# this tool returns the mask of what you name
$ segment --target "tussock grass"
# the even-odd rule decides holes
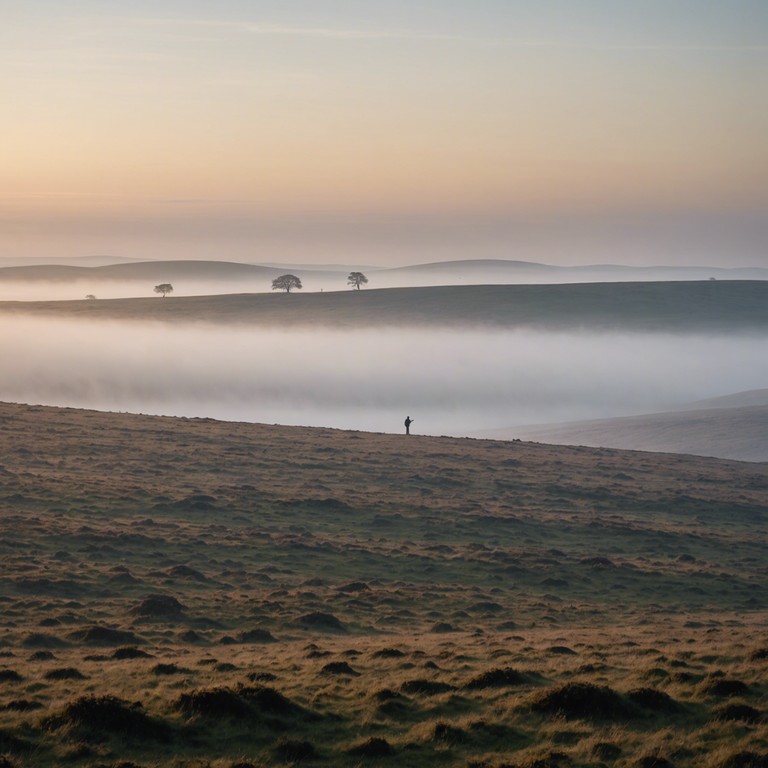
[[[768,467],[731,462],[513,443],[390,436],[0,405],[0,671],[8,671],[0,683],[0,751],[17,768],[112,768],[123,763],[146,768],[222,768],[303,764],[340,768],[394,764],[417,767],[637,768],[645,760],[667,760],[677,768],[755,768],[768,754],[768,686],[765,675]],[[154,596],[162,596],[160,610],[135,610]]]

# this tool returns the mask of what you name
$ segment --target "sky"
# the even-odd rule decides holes
[[[0,258],[70,258],[105,254],[135,258],[210,258],[256,262],[399,264],[462,258],[508,258],[564,264],[606,263],[768,266],[768,3],[763,0],[135,0],[0,0]]]

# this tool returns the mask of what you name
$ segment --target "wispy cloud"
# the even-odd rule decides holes
[[[513,42],[519,45],[552,45],[549,41],[504,40],[499,38],[466,36],[448,33],[402,29],[375,29],[297,26],[255,22],[242,20],[194,19],[184,19],[168,17],[131,19],[132,23],[148,26],[228,30],[245,34],[279,37],[299,37],[344,40],[391,40],[406,39],[430,41],[450,41],[495,44]]]
[[[725,44],[713,42],[672,42],[668,43],[642,42],[613,42],[562,38],[556,39],[534,39],[497,36],[477,36],[431,31],[404,29],[373,29],[301,26],[264,23],[245,20],[187,19],[168,17],[146,17],[131,20],[132,23],[147,26],[185,28],[189,29],[228,30],[238,33],[270,37],[297,37],[354,41],[377,40],[414,40],[444,42],[461,42],[497,46],[540,48],[643,51],[742,52],[768,52],[768,43]]]

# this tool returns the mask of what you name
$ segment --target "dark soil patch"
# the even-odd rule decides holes
[[[553,690],[549,690],[531,703],[531,710],[542,714],[569,719],[616,721],[628,720],[633,714],[633,710],[616,691],[606,686],[599,686],[588,683],[569,683]]]
[[[0,683],[13,682],[20,682],[24,680],[24,677],[14,670],[8,669],[2,669],[0,672]]]
[[[338,618],[331,614],[320,612],[313,612],[300,616],[296,622],[305,628],[322,631],[341,632],[346,632],[346,628]]]
[[[141,742],[146,740],[165,741],[169,739],[171,732],[168,725],[146,715],[138,702],[132,704],[112,696],[85,696],[67,704],[61,713],[44,719],[43,727],[49,731],[68,730],[70,734],[86,741],[101,742],[113,736],[118,736],[127,740]]]
[[[752,651],[749,656],[749,659],[753,661],[768,660],[768,647],[762,647]]]
[[[320,673],[327,675],[333,675],[360,676],[360,673],[355,670],[346,662],[332,662],[323,666]]]
[[[504,668],[497,668],[489,670],[473,678],[465,684],[465,688],[471,690],[479,690],[489,688],[495,688],[516,686],[527,683],[528,679],[521,672],[509,667]]]
[[[437,695],[455,690],[454,686],[447,683],[422,679],[407,680],[400,686],[400,690],[409,694],[417,694],[429,696]]]
[[[387,740],[379,737],[372,737],[366,741],[347,750],[347,754],[358,757],[364,757],[377,758],[388,757],[394,754],[394,749]]]
[[[68,637],[83,644],[93,646],[128,645],[135,645],[144,642],[131,632],[102,626],[93,626],[71,633]]]
[[[81,680],[86,679],[86,676],[77,669],[73,667],[66,667],[64,668],[58,668],[50,670],[44,674],[44,678],[47,680]]]
[[[566,646],[553,646],[548,648],[547,652],[554,655],[577,655],[577,652],[570,648]]]

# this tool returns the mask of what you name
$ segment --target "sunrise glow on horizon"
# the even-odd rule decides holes
[[[628,260],[644,261],[652,255],[630,247],[648,225],[658,243],[670,231],[668,261],[766,263],[768,192],[768,9],[764,2],[663,2],[631,3],[477,0],[473,2],[331,1],[243,2],[239,0],[121,4],[91,0],[33,1],[0,9],[0,84],[5,112],[0,200],[0,257],[57,257],[106,253],[139,258],[242,258],[258,245],[272,259],[281,252],[305,261],[328,260],[344,245],[371,246],[368,261],[397,262],[445,238],[481,254],[528,256],[527,243],[552,238],[535,253],[552,261],[589,261],[587,246],[568,252],[567,239],[585,232],[586,242],[628,243]],[[700,243],[713,243],[712,252],[700,253]],[[407,255],[397,245],[410,237]],[[313,251],[319,237],[328,246]],[[715,223],[721,240],[710,236]]]

